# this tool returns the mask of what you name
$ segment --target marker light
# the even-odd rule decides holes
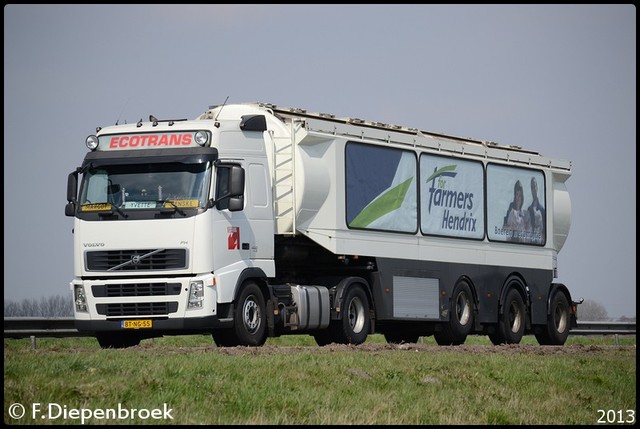
[[[205,146],[208,143],[209,139],[209,134],[205,131],[197,131],[195,135],[195,140],[197,144],[201,146]]]
[[[92,150],[92,151],[96,149],[98,145],[98,141],[99,143],[97,136],[93,135],[89,135],[86,139],[85,143],[88,149]]]

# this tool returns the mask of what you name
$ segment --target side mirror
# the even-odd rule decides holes
[[[69,216],[71,217],[75,216],[76,208],[76,203],[74,202],[68,202],[65,207],[65,216]]]
[[[240,197],[230,197],[229,199],[228,210],[232,212],[237,211],[242,211],[244,207],[244,199],[241,195]]]
[[[65,207],[65,216],[75,216],[76,208],[77,191],[78,183],[78,173],[79,169],[75,169],[77,170],[68,175],[67,186],[67,200],[68,202]]]
[[[229,196],[234,197],[242,196],[244,192],[245,182],[245,170],[241,166],[237,165],[232,165],[230,173]]]
[[[68,175],[67,188],[67,201],[71,202],[72,201],[76,201],[77,195],[78,170],[76,170]]]
[[[219,164],[219,180],[226,185],[223,187],[226,192],[215,200],[210,200],[208,204],[211,207],[216,207],[221,210],[226,209],[230,211],[243,211],[244,205],[245,171],[240,165],[234,164]]]

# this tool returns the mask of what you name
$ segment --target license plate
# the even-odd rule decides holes
[[[135,329],[148,328],[152,328],[152,320],[125,320],[121,321],[121,327],[125,329]]]

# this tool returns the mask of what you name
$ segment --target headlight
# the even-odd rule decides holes
[[[75,308],[77,312],[87,312],[87,307],[86,296],[84,291],[84,287],[81,285],[75,285],[74,292],[74,298]]]
[[[194,281],[190,283],[190,288],[187,309],[203,308],[204,290],[204,286],[203,281]]]
[[[97,136],[93,135],[91,135],[87,137],[85,143],[88,149],[92,150],[92,151],[96,149],[98,145],[99,142]]]
[[[209,135],[210,134],[205,131],[197,131],[195,135],[195,139],[196,143],[200,146],[204,146],[208,144],[209,140]]]

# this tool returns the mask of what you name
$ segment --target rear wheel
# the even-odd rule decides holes
[[[537,340],[540,345],[564,345],[569,334],[570,328],[570,311],[569,300],[564,292],[558,291],[553,296],[550,303],[549,316],[547,323],[546,330],[535,334]]]
[[[519,292],[512,287],[507,294],[505,300],[503,313],[500,315],[498,324],[495,332],[489,335],[490,340],[494,345],[501,344],[518,344],[521,340],[524,334],[526,318],[526,311],[523,299]]]
[[[473,314],[474,310],[473,297],[469,285],[465,282],[461,282],[455,288],[451,299],[449,312],[450,316],[449,322],[443,324],[441,331],[434,332],[434,337],[438,345],[459,345],[464,344],[466,338],[472,330],[474,322],[474,318]]]
[[[354,285],[348,289],[346,296],[342,304],[342,310],[341,319],[332,321],[330,326],[333,342],[345,344],[361,344],[366,341],[371,324],[369,304],[366,293],[362,286]]]

